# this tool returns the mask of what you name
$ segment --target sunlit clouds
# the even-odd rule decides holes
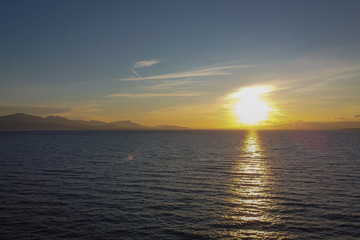
[[[114,97],[133,98],[139,98],[158,97],[183,97],[198,96],[202,93],[198,92],[170,92],[166,93],[142,93],[136,94],[138,93],[130,94],[123,93],[107,95],[106,97],[110,97],[114,98]]]
[[[135,62],[132,68],[137,69],[135,68],[140,68],[152,66],[159,63],[161,61],[157,59],[150,59],[152,60],[147,60],[139,61]]]
[[[228,75],[230,74],[230,70],[245,68],[248,68],[252,66],[250,65],[236,65],[232,66],[213,67],[209,68],[197,69],[186,71],[159,75],[149,76],[142,76],[141,78],[137,77],[131,77],[120,79],[125,81],[142,80],[151,80],[172,79],[186,78],[201,77],[210,77]]]

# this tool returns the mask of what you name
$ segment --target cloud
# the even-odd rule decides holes
[[[0,105],[0,113],[3,114],[23,113],[34,114],[53,114],[64,113],[68,112],[72,110],[71,108],[64,108],[52,107],[32,106],[22,106],[4,105]]]
[[[147,60],[139,61],[135,62],[133,66],[134,69],[138,68],[147,67],[157,64],[160,62],[158,59],[150,59],[152,60]]]
[[[111,97],[109,98],[115,97],[134,98],[156,97],[185,97],[198,96],[202,93],[198,92],[172,92],[168,93],[149,93],[131,94],[127,94],[123,93],[107,95],[106,97]]]
[[[177,80],[173,80],[171,81],[167,81],[157,84],[146,87],[153,90],[157,90],[157,91],[161,90],[179,88],[180,86],[180,88],[184,85],[188,86],[190,84],[199,84],[199,82],[195,81],[183,80],[175,81]]]
[[[355,118],[360,118],[360,114],[356,115],[352,116]]]
[[[358,88],[358,79],[360,76],[360,65],[356,63],[325,58],[318,58],[310,56],[301,59],[297,59],[284,63],[277,63],[264,65],[258,68],[256,73],[253,72],[249,79],[256,80],[256,84],[261,85],[270,85],[276,89],[269,95],[285,105],[291,102],[302,108],[305,102],[313,104],[322,102],[328,106],[338,104],[343,104],[347,101],[353,101],[359,97],[356,91]]]
[[[150,76],[146,77],[142,76],[142,78],[134,77],[124,78],[120,80],[124,80],[127,81],[140,80],[150,80],[171,79],[187,78],[194,77],[205,77],[216,76],[227,75],[229,74],[228,70],[238,69],[243,68],[248,68],[253,66],[251,65],[235,65],[233,66],[226,66],[209,68],[197,69],[182,72],[172,73],[160,75]]]

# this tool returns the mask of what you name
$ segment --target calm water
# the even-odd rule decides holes
[[[0,239],[7,239],[241,239],[360,239],[360,131],[213,131],[155,132],[87,131],[31,132],[0,132]]]

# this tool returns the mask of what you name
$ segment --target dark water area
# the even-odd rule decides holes
[[[142,131],[31,131],[7,132],[0,132],[0,239],[302,239],[360,239],[360,131]]]

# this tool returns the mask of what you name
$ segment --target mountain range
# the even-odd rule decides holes
[[[17,113],[12,115],[0,116],[0,130],[184,130],[189,129],[184,127],[167,125],[161,125],[153,127],[146,126],[138,124],[128,120],[119,121],[106,123],[106,122],[99,121],[93,120],[89,121],[77,120],[72,120],[59,116],[53,116],[43,117],[25,114],[23,113]]]

